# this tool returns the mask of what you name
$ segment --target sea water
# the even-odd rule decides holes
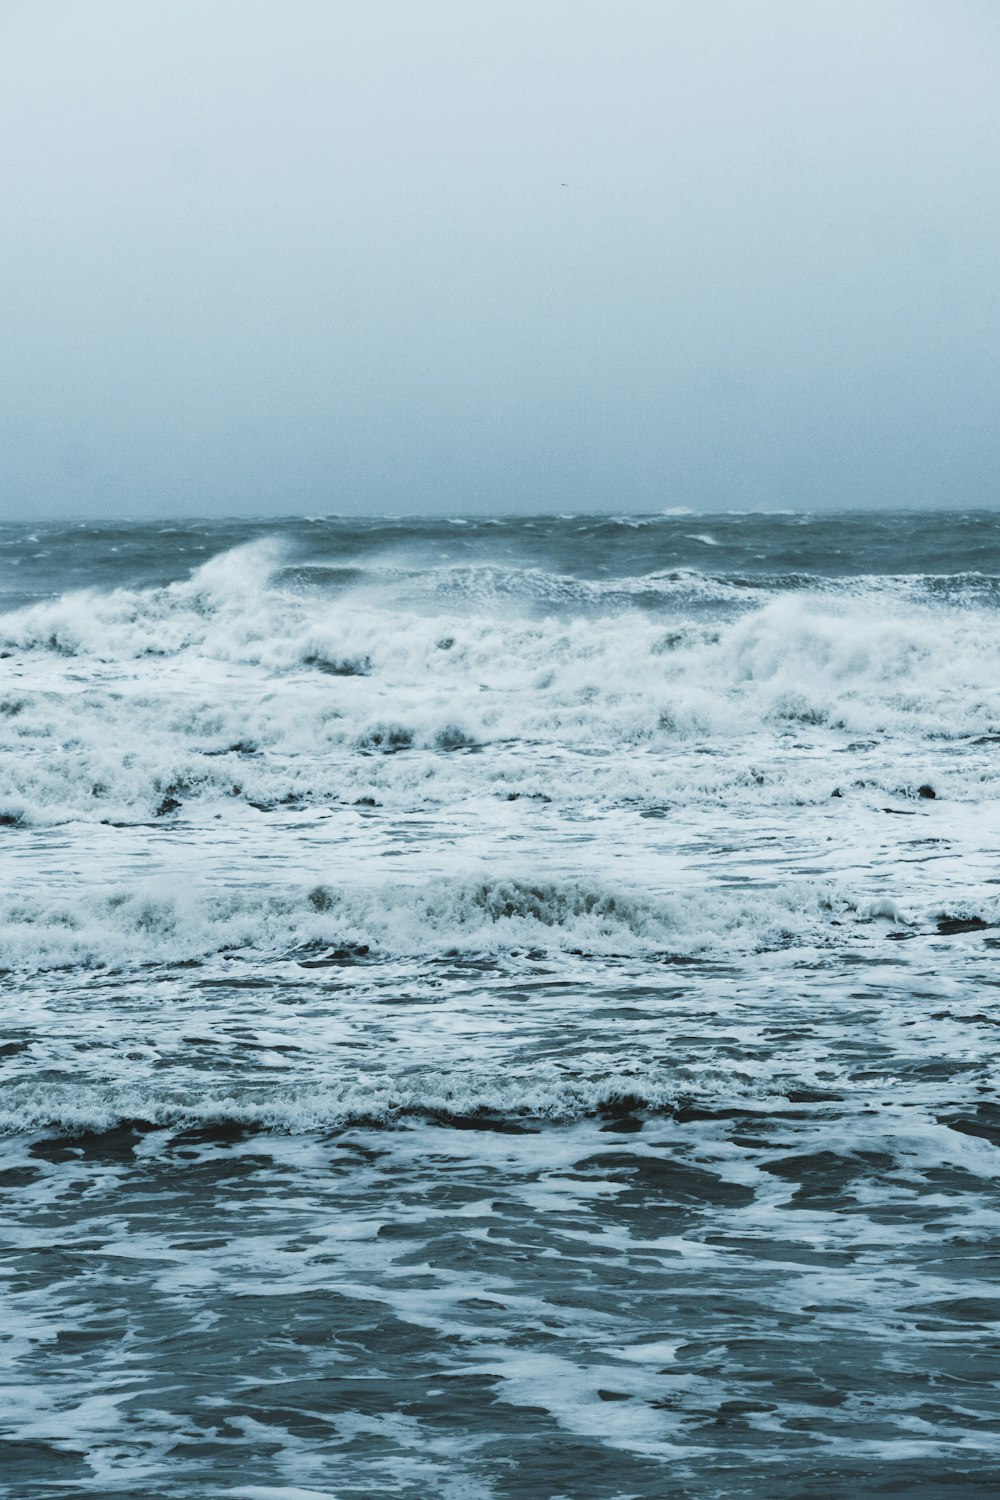
[[[989,1495],[1000,1486],[998,954],[1000,935],[1000,519],[993,515],[674,516],[0,526],[0,1221],[0,1494],[12,1497],[484,1500]]]

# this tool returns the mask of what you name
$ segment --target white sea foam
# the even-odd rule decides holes
[[[866,768],[859,790],[912,796],[933,774],[936,743],[996,734],[1000,728],[1000,647],[976,610],[942,609],[862,594],[850,602],[789,594],[715,621],[676,620],[641,611],[522,614],[466,591],[463,608],[420,610],[375,598],[365,587],[332,598],[273,583],[280,555],[272,544],[258,543],[212,559],[185,582],[160,589],[72,595],[3,618],[0,633],[11,651],[0,688],[0,815],[27,823],[153,817],[165,800],[238,796],[261,803],[349,798],[361,782],[378,781],[380,793],[464,798],[499,783],[511,792],[567,799],[731,800],[745,793],[781,804],[823,799],[854,777],[802,757],[759,768],[792,735],[827,736],[828,750],[865,738],[886,743],[881,763]],[[978,797],[997,773],[991,754],[950,771],[949,797]],[[435,763],[406,768],[366,766],[373,754],[429,752]],[[456,767],[452,752],[477,746],[494,755]],[[711,750],[715,764],[677,761],[685,746]],[[915,744],[926,762],[913,768]],[[513,765],[511,747],[527,752]]]

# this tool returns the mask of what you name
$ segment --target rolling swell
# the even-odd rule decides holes
[[[122,1130],[198,1130],[222,1140],[231,1131],[249,1134],[259,1131],[291,1134],[369,1126],[391,1130],[419,1120],[454,1129],[525,1130],[595,1118],[612,1122],[676,1114],[680,1110],[733,1108],[781,1111],[788,1103],[786,1094],[762,1095],[735,1080],[707,1080],[693,1093],[692,1082],[668,1068],[657,1070],[637,1064],[599,1078],[561,1078],[542,1068],[529,1078],[512,1078],[502,1073],[452,1076],[440,1069],[417,1076],[370,1076],[335,1086],[261,1087],[245,1080],[229,1091],[208,1084],[186,1090],[160,1086],[73,1086],[57,1082],[10,1083],[0,1108],[0,1132],[72,1137],[105,1135]]]

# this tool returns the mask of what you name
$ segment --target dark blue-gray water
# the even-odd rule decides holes
[[[998,948],[1000,944],[1000,520],[995,514],[251,521],[0,527],[0,1220],[0,1495],[271,1500],[593,1500],[994,1495],[1000,1487]]]

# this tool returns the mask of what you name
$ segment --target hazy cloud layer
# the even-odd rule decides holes
[[[991,0],[420,0],[10,0],[0,7],[0,398],[0,513],[5,517],[295,511],[478,511],[994,504],[1000,493],[1000,206],[1000,8]]]

